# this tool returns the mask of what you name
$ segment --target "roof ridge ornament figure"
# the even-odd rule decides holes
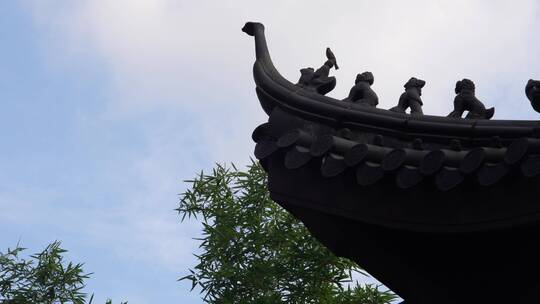
[[[327,47],[326,50],[326,54],[328,61],[329,61],[334,65],[336,70],[340,69],[339,68],[337,61],[335,56],[329,47]]]
[[[336,58],[332,51],[327,46],[326,53],[327,61],[319,68],[315,71],[312,67],[304,68],[300,70],[301,74],[300,78],[297,84],[298,86],[316,91],[320,94],[324,95],[334,89],[336,85],[336,77],[329,77],[330,68],[335,67],[336,70],[339,69]]]
[[[351,89],[347,98],[342,101],[353,102],[366,106],[376,107],[378,103],[378,97],[371,87],[374,82],[374,77],[372,73],[368,71],[362,73],[357,75],[355,82],[355,84]]]
[[[495,109],[493,107],[488,109],[487,109],[481,101],[476,98],[475,93],[475,85],[473,81],[466,78],[456,83],[455,92],[457,95],[454,100],[454,110],[447,117],[461,118],[464,112],[467,111],[469,112],[465,118],[472,119],[489,119],[493,117]]]
[[[410,107],[410,113],[413,114],[423,115],[422,107],[423,103],[421,99],[421,89],[425,86],[426,82],[423,80],[413,77],[404,84],[405,92],[399,97],[398,105],[390,109],[391,111],[403,113]]]
[[[527,98],[530,100],[531,104],[535,111],[540,112],[540,81],[536,80],[530,79],[527,84],[525,90]]]

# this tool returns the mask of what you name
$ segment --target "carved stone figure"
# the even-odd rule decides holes
[[[531,104],[535,111],[540,112],[540,81],[536,80],[530,79],[527,84],[525,90],[527,98],[530,100]]]
[[[371,86],[374,82],[374,77],[372,73],[367,71],[357,75],[355,82],[355,84],[351,89],[348,97],[342,100],[345,101],[354,102],[363,105],[367,106],[376,107],[378,103],[378,97],[376,93],[372,90]]]
[[[475,97],[475,87],[474,82],[468,79],[464,79],[456,82],[455,92],[457,95],[454,100],[454,110],[447,117],[461,118],[464,112],[469,111],[465,118],[472,119],[489,119],[493,117],[494,113],[494,108],[487,109],[482,102]]]
[[[335,67],[336,70],[339,69],[335,56],[331,50],[327,47],[326,52],[327,61],[319,68],[315,71],[312,67],[306,68],[300,70],[301,76],[297,84],[299,86],[309,89],[314,90],[323,95],[327,94],[329,92],[335,88],[336,82],[335,77],[329,77],[330,68]]]
[[[390,109],[391,111],[403,113],[410,107],[410,114],[416,114],[423,115],[422,107],[423,103],[421,99],[421,91],[426,83],[424,80],[419,79],[412,77],[404,84],[405,92],[399,97],[398,105]]]

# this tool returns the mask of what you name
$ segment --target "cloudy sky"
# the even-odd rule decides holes
[[[200,230],[196,222],[181,223],[173,210],[185,185],[181,182],[218,162],[248,163],[253,149],[250,134],[253,128],[266,119],[255,96],[251,70],[254,59],[253,40],[239,30],[247,20],[265,22],[271,52],[276,66],[286,78],[296,81],[301,67],[320,65],[324,60],[324,48],[329,45],[335,51],[341,69],[336,72],[338,86],[331,96],[344,98],[358,73],[367,70],[375,74],[374,88],[380,97],[380,108],[395,106],[405,80],[413,76],[427,80],[423,95],[425,113],[444,115],[451,110],[455,80],[467,77],[477,82],[477,96],[489,106],[496,106],[495,119],[537,119],[524,96],[524,85],[529,78],[540,79],[540,5],[534,0],[498,1],[494,0],[412,1],[253,1],[121,0],[1,0],[0,5],[0,229],[0,251],[18,243],[36,252],[55,239],[62,240],[72,260],[85,262],[85,269],[94,272],[87,291],[95,291],[98,304],[108,297],[133,303],[202,303],[196,293],[190,294],[188,284],[175,282],[195,261],[192,256],[198,245],[192,239]]]

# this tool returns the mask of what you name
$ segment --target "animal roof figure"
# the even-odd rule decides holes
[[[374,75],[370,72],[367,71],[362,73],[358,74],[355,80],[355,84],[350,90],[349,94],[347,98],[343,99],[343,101],[357,103],[364,106],[375,107],[378,105],[378,97],[371,87],[374,82]]]
[[[494,108],[486,109],[485,105],[475,96],[475,85],[473,81],[466,78],[456,82],[455,92],[457,95],[454,100],[454,110],[447,117],[461,118],[464,112],[469,111],[465,118],[472,119],[489,119],[493,117],[494,113]]]
[[[390,109],[391,111],[403,113],[410,107],[411,114],[423,115],[422,107],[423,103],[421,97],[421,89],[425,86],[426,82],[423,80],[413,77],[404,84],[405,92],[399,97],[398,105]]]

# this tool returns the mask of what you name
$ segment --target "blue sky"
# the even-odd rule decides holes
[[[185,185],[181,182],[218,162],[247,163],[252,153],[251,130],[266,119],[255,96],[251,71],[254,55],[252,39],[239,31],[245,21],[253,20],[265,22],[272,55],[277,67],[288,78],[296,82],[299,67],[321,65],[326,45],[331,46],[338,58],[341,69],[335,72],[339,86],[329,95],[344,98],[357,73],[368,69],[375,74],[375,88],[380,98],[380,108],[394,106],[405,82],[411,75],[428,80],[423,95],[425,113],[445,115],[451,110],[455,80],[467,77],[477,82],[477,96],[488,105],[496,107],[496,118],[537,119],[537,114],[530,107],[522,91],[528,78],[540,79],[540,10],[536,1],[385,1],[345,1],[338,4],[326,1],[274,2],[251,1],[93,0],[68,1],[6,0],[0,2],[0,221],[0,244],[2,248],[12,247],[19,241],[34,252],[54,240],[61,240],[71,259],[85,262],[85,268],[94,273],[86,290],[95,292],[98,303],[109,297],[128,300],[132,303],[202,303],[196,293],[190,294],[188,284],[176,282],[195,262],[191,254],[197,250],[196,238],[199,228],[196,222],[181,223],[173,210]]]

